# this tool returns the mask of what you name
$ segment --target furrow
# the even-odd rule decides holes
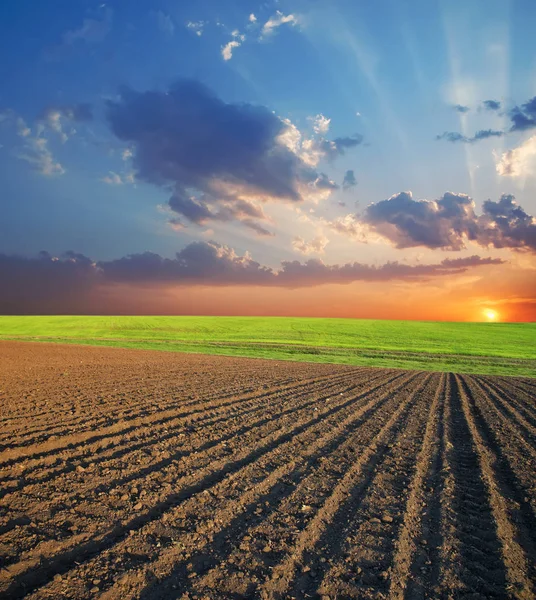
[[[526,454],[534,460],[536,465],[536,429],[530,425],[509,402],[505,402],[501,396],[486,381],[479,378],[472,377],[466,378],[465,383],[471,387],[475,387],[486,399],[486,407],[491,406],[501,425],[509,430],[512,435],[516,436],[519,444],[523,449],[522,454]]]
[[[93,430],[104,425],[112,425],[115,418],[125,421],[132,420],[146,415],[148,409],[155,408],[155,412],[168,411],[174,408],[180,407],[185,409],[203,403],[231,398],[242,397],[246,399],[257,397],[250,394],[244,394],[243,387],[236,386],[232,390],[226,389],[223,394],[221,390],[202,396],[197,389],[196,398],[192,399],[192,389],[188,390],[189,399],[164,404],[165,409],[161,409],[162,401],[157,404],[151,404],[151,398],[158,397],[170,397],[170,390],[162,391],[162,396],[157,396],[157,391],[150,394],[145,394],[140,402],[128,401],[128,410],[122,405],[116,410],[108,410],[103,414],[100,422],[91,417],[81,419],[63,420],[55,418],[49,413],[47,421],[38,429],[29,429],[21,427],[21,439],[14,437],[14,431],[9,432],[4,440],[4,444],[0,443],[0,451],[7,447],[26,446],[41,441],[37,436],[43,436],[46,440],[53,435],[64,434],[65,427],[88,426]],[[302,380],[291,385],[286,381],[277,382],[270,386],[265,384],[263,388],[268,388],[262,395],[268,396],[279,392],[280,388],[293,389],[297,390],[311,384],[319,383],[339,377],[348,376],[348,373],[343,373]],[[187,388],[173,390],[173,395],[187,394]],[[122,391],[120,395],[122,403],[130,395],[136,396]],[[51,415],[56,425],[50,426]],[[76,407],[77,411],[82,411],[84,407]],[[77,430],[73,430],[68,433],[73,433]],[[141,412],[135,411],[143,408]]]
[[[239,440],[247,442],[248,435],[253,441],[260,435],[257,429],[264,427],[268,430],[261,435],[266,435],[277,426],[273,421],[271,411],[276,409],[263,407],[261,419],[245,424],[239,420],[231,425],[231,431],[224,432],[210,429],[207,435],[202,434],[198,444],[192,443],[170,453],[164,458],[157,452],[156,460],[141,469],[136,467],[135,455],[129,456],[128,466],[116,465],[115,471],[120,471],[120,477],[112,478],[108,469],[101,474],[89,472],[89,487],[83,484],[88,479],[86,474],[70,473],[71,479],[66,479],[63,491],[57,481],[49,491],[38,485],[34,486],[36,496],[49,495],[59,499],[55,502],[49,503],[48,509],[52,516],[59,510],[60,515],[47,519],[47,530],[54,527],[55,523],[63,520],[62,514],[68,506],[73,511],[81,498],[86,502],[97,501],[98,497],[112,495],[115,502],[110,508],[115,516],[131,508],[130,502],[118,502],[121,493],[131,498],[130,490],[124,486],[148,477],[155,473],[164,470],[169,479],[172,473],[179,477],[187,468],[199,467],[229,452],[227,442]],[[312,389],[308,395],[309,401],[305,404],[297,402],[302,396],[293,396],[291,405],[283,411],[278,413],[279,418],[284,417],[288,420],[300,411],[314,409],[317,402],[325,400],[335,393],[341,396],[353,390],[359,384],[355,383],[350,386],[342,387],[338,384],[334,386],[329,386],[329,394],[323,389],[318,390]],[[11,521],[11,529],[17,521],[16,516],[22,512],[29,521],[25,527],[30,530],[35,529],[33,522],[34,517],[39,514],[39,503],[34,501],[30,507],[18,508],[14,506],[12,512],[15,516]],[[15,550],[22,526],[18,525],[17,538],[10,541]],[[101,504],[101,510],[97,517],[101,521],[106,520],[106,516],[101,514],[105,507]],[[62,531],[59,523],[57,531]],[[48,533],[41,537],[47,538]]]
[[[341,497],[341,506],[314,547],[308,548],[303,557],[299,571],[291,587],[292,596],[303,597],[333,594],[337,597],[354,597],[358,595],[387,595],[396,539],[409,490],[409,483],[412,477],[423,438],[431,404],[430,391],[437,386],[440,375],[429,375],[422,386],[412,394],[411,402],[399,416],[393,429],[377,451],[365,472],[365,477],[352,489],[347,497]]]
[[[488,598],[508,598],[506,572],[501,552],[501,545],[491,504],[491,500],[481,468],[474,440],[463,407],[457,379],[451,373],[448,383],[448,394],[445,413],[445,428],[446,450],[443,468],[445,475],[441,495],[441,525],[442,545],[440,549],[440,562],[437,591],[437,597],[461,597],[479,593]]]
[[[536,437],[536,415],[531,414],[521,403],[517,402],[511,391],[511,388],[500,386],[493,382],[490,378],[486,378],[473,376],[473,380],[484,386],[488,390],[487,394],[493,396],[511,415],[525,430],[534,440]]]
[[[260,580],[267,577],[267,563],[272,564],[277,553],[276,544],[290,535],[298,511],[302,527],[311,515],[299,510],[311,495],[317,504],[323,495],[340,479],[340,473],[351,466],[357,448],[369,443],[381,428],[386,416],[396,409],[399,399],[389,390],[351,414],[337,429],[326,438],[329,442],[328,447],[323,440],[320,449],[316,443],[277,472],[277,478],[272,479],[272,475],[261,484],[257,483],[253,493],[257,495],[270,486],[266,494],[244,507],[244,501],[238,498],[236,508],[232,506],[226,512],[226,526],[215,533],[213,529],[201,545],[196,531],[190,536],[190,541],[181,545],[181,552],[171,550],[147,568],[159,574],[158,581],[141,590],[139,584],[143,579],[139,574],[129,578],[133,582],[139,581],[129,592],[128,597],[166,598],[179,592],[201,594],[215,593],[220,597],[226,597],[235,592],[250,598],[253,589]],[[114,586],[111,598],[125,597],[124,585]],[[362,428],[369,427],[372,421],[378,425],[375,430],[372,426],[370,440],[364,439]],[[243,551],[262,556],[265,560],[249,562]],[[403,390],[410,389],[420,381],[406,382]],[[331,470],[325,466],[332,465],[336,460],[337,470]],[[325,430],[329,432],[329,423],[324,423]],[[249,501],[251,494],[245,493]],[[204,518],[202,512],[198,519]],[[270,534],[265,534],[268,527]]]
[[[416,468],[397,541],[390,576],[389,598],[396,600],[421,597],[431,594],[436,584],[438,551],[441,541],[439,526],[440,519],[439,510],[439,492],[441,484],[441,466],[444,449],[444,430],[443,426],[446,385],[446,375],[442,374],[432,403],[421,450],[417,462]]]
[[[28,481],[26,473],[34,473],[40,470],[47,469],[46,480],[50,480],[59,474],[73,470],[79,461],[88,462],[92,465],[96,465],[108,460],[107,451],[112,448],[110,453],[114,459],[130,451],[139,448],[149,448],[182,433],[174,429],[181,423],[185,423],[184,427],[188,427],[192,423],[198,426],[203,423],[208,423],[221,410],[224,415],[222,419],[227,415],[234,417],[239,414],[230,412],[234,409],[238,411],[245,410],[252,406],[256,406],[261,398],[271,401],[272,397],[263,395],[221,403],[215,406],[206,406],[198,410],[184,411],[173,413],[169,417],[151,422],[144,422],[139,425],[146,429],[135,428],[127,434],[120,432],[114,437],[83,445],[79,453],[72,454],[69,450],[60,450],[56,453],[48,455],[42,459],[27,459],[15,470],[10,467],[7,477],[0,479],[0,483],[5,489],[0,492],[0,498],[13,491],[21,489],[31,483],[39,483],[38,477]],[[301,391],[296,395],[296,390],[283,389],[273,395],[278,403],[283,402],[285,398],[292,395],[294,399],[310,392],[310,390]],[[328,383],[324,383],[320,389],[326,389],[350,378],[349,374],[332,380]],[[10,488],[4,486],[11,481],[15,479],[18,483]],[[60,465],[59,469],[53,470],[56,464]],[[174,428],[170,433],[166,433],[170,428]],[[164,431],[164,436],[158,437]],[[262,409],[262,405],[257,409]]]
[[[339,529],[346,518],[357,510],[373,474],[386,451],[386,446],[400,427],[400,420],[407,412],[414,400],[414,392],[401,402],[391,414],[375,438],[360,453],[303,530],[297,537],[290,553],[273,568],[271,577],[262,586],[261,597],[268,599],[279,599],[295,592],[294,588],[298,574],[298,567],[313,558],[311,554],[314,548],[327,541],[330,531]],[[425,386],[420,385],[418,392]]]
[[[129,427],[124,427],[123,422],[120,421],[111,426],[102,428],[97,435],[93,430],[71,436],[66,436],[62,438],[28,447],[16,448],[4,451],[1,457],[0,467],[10,466],[23,459],[42,458],[63,450],[71,450],[83,444],[88,444],[105,440],[118,435],[125,435],[133,431],[137,431],[140,426],[157,425],[166,422],[166,419],[172,418],[176,416],[175,412],[166,410],[158,414],[159,419],[151,420],[150,417],[146,419],[140,418],[129,424]],[[204,407],[202,402],[201,407],[198,411],[184,411],[185,416],[199,412],[205,412],[213,407]],[[263,393],[255,397],[261,398],[270,394]],[[232,399],[230,402],[222,403],[224,406],[237,401]],[[272,396],[281,392],[281,389],[276,392],[272,392]]]
[[[506,570],[507,587],[508,595],[523,600],[528,600],[534,598],[534,583],[528,574],[534,571],[530,565],[528,557],[532,548],[527,535],[523,529],[515,524],[521,521],[525,526],[523,515],[513,499],[511,486],[505,480],[498,458],[492,449],[497,445],[489,438],[492,433],[490,429],[486,431],[481,420],[478,416],[478,411],[463,379],[457,375],[456,380],[463,413],[474,445],[483,479],[486,484],[495,523],[497,534],[500,540],[500,550]],[[532,522],[532,528],[536,524]]]
[[[536,481],[534,477],[536,470],[536,456],[534,444],[527,442],[514,423],[505,416],[492,402],[485,386],[480,385],[473,377],[467,377],[463,380],[469,392],[469,396],[475,405],[475,414],[478,418],[478,425],[486,432],[486,437],[499,460],[503,473],[511,482],[512,490],[516,491],[513,499],[529,521],[536,519]],[[533,537],[536,545],[536,536]]]
[[[296,419],[286,425],[276,423],[276,430],[260,439],[255,447],[251,448],[246,444],[245,450],[239,450],[232,456],[210,461],[202,469],[194,469],[191,474],[186,474],[178,479],[173,475],[171,479],[176,490],[170,494],[162,494],[153,501],[148,496],[147,503],[151,507],[140,515],[119,523],[115,526],[84,540],[72,547],[67,544],[62,548],[56,550],[44,568],[39,568],[39,560],[29,558],[25,561],[12,566],[6,590],[13,597],[20,597],[24,590],[42,585],[52,578],[55,574],[67,572],[77,564],[85,562],[92,555],[113,548],[133,531],[137,531],[161,518],[192,496],[211,489],[217,484],[265,456],[276,454],[291,443],[298,436],[306,435],[310,427],[335,414],[351,406],[356,399],[343,401],[335,406],[328,406],[316,411],[312,417],[304,416],[302,420]],[[362,393],[358,398],[363,399],[382,386],[381,384]],[[401,378],[401,374],[388,375],[392,380]]]

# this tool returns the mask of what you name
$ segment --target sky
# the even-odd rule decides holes
[[[536,293],[536,3],[532,0],[225,0],[106,0],[3,0],[0,9],[0,314],[181,314],[270,315],[470,321],[536,321]]]

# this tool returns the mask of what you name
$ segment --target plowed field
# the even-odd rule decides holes
[[[536,591],[536,382],[530,379],[446,374],[86,347],[0,342],[0,598],[212,599],[357,598],[535,598]]]

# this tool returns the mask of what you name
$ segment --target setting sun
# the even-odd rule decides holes
[[[483,313],[485,317],[488,321],[497,321],[499,316],[497,312],[497,311],[490,309],[484,309]]]

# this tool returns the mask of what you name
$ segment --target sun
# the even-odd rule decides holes
[[[490,309],[484,309],[483,312],[484,317],[489,321],[497,321],[499,317],[497,311]]]

